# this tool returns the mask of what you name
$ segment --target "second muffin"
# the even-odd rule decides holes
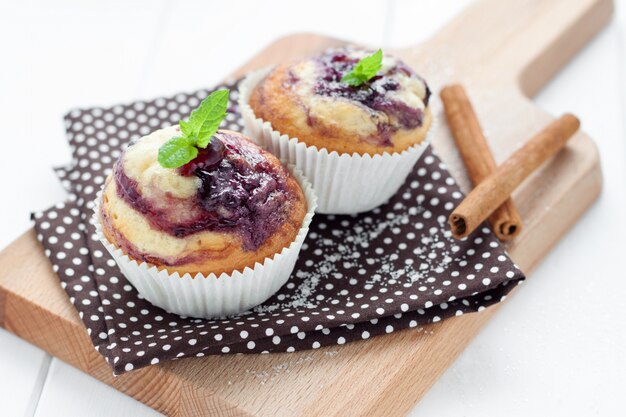
[[[278,66],[273,69],[250,74],[241,86],[239,100],[247,130],[253,139],[279,157],[301,169],[313,184],[319,199],[318,211],[323,213],[342,214],[367,211],[383,203],[397,191],[426,146],[426,137],[432,122],[429,106],[430,91],[425,81],[399,59],[391,56],[383,56],[376,74],[358,85],[352,85],[344,79],[370,53],[360,50],[343,48],[326,51],[320,55]]]

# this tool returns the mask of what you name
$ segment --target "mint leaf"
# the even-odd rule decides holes
[[[189,138],[183,136],[179,137],[175,137],[169,140],[159,148],[158,157],[158,161],[164,168],[177,168],[184,165],[194,159],[198,153],[198,149],[191,143]]]
[[[373,54],[361,59],[353,69],[342,77],[341,81],[351,86],[358,86],[365,83],[375,76],[382,67],[382,62],[383,54],[381,48]]]
[[[195,140],[195,145],[201,148],[206,148],[212,137],[217,131],[221,123],[225,116],[228,104],[229,90],[217,90],[204,99],[200,106],[191,113],[188,123],[192,130],[192,135]]]
[[[352,72],[345,74],[341,80],[341,82],[342,82],[355,87],[367,82],[368,79],[362,76],[354,74]]]
[[[184,136],[188,137],[192,135],[193,133],[193,129],[191,125],[183,120],[181,120],[180,119],[179,124],[180,129]]]
[[[229,90],[224,89],[215,91],[203,100],[199,107],[192,111],[188,121],[180,120],[179,125],[182,135],[170,139],[159,148],[158,156],[158,160],[161,165],[166,168],[177,168],[188,163],[198,155],[198,148],[206,148],[217,131],[226,114],[229,100]]]

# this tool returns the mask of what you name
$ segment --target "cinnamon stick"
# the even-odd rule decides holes
[[[470,179],[475,186],[481,182],[490,174],[496,170],[497,165],[489,147],[471,103],[464,89],[460,84],[448,86],[442,89],[440,94],[444,107],[447,120],[455,142],[463,160]],[[501,240],[511,240],[521,231],[522,225],[521,218],[511,198],[507,198],[489,217],[489,221],[496,236]]]
[[[454,237],[461,238],[468,236],[498,207],[503,203],[518,185],[544,162],[563,148],[569,138],[578,130],[580,123],[576,117],[570,114],[565,114],[548,125],[514,153],[491,174],[475,187],[453,212],[448,219]]]

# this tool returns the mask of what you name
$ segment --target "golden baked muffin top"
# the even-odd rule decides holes
[[[177,169],[165,168],[156,161],[159,149],[165,142],[180,133],[178,125],[155,132],[138,140],[122,154],[105,186],[101,210],[103,230],[108,239],[132,258],[183,272],[227,272],[260,262],[289,245],[296,236],[306,212],[306,202],[299,184],[277,158],[262,149],[244,136],[236,132],[221,130],[216,133],[206,149],[200,149],[197,157]]]
[[[311,145],[342,153],[374,154],[388,152],[399,152],[423,140],[432,121],[428,106],[430,91],[425,81],[399,59],[388,55],[383,55],[382,66],[376,75],[361,85],[354,86],[342,81],[343,77],[354,68],[361,59],[368,56],[369,52],[355,49],[345,48],[329,50],[320,55],[275,67],[254,89],[250,98],[250,105],[257,116],[271,123],[274,129]]]

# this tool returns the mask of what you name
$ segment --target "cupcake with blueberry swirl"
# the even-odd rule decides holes
[[[375,53],[351,48],[326,50],[322,54],[250,74],[241,85],[239,100],[246,127],[253,139],[279,157],[296,165],[311,180],[319,198],[318,211],[323,213],[344,214],[371,210],[388,200],[400,187],[426,147],[428,133],[432,123],[432,115],[429,107],[430,91],[426,82],[402,61],[379,50]]]
[[[208,97],[186,122],[159,130],[139,139],[123,152],[106,181],[97,205],[96,224],[101,239],[128,279],[146,299],[170,312],[197,317],[214,317],[239,313],[264,301],[280,288],[289,277],[315,208],[315,200],[310,186],[298,171],[291,171],[276,158],[240,133],[217,129],[225,114],[228,101],[228,90],[220,90]]]

